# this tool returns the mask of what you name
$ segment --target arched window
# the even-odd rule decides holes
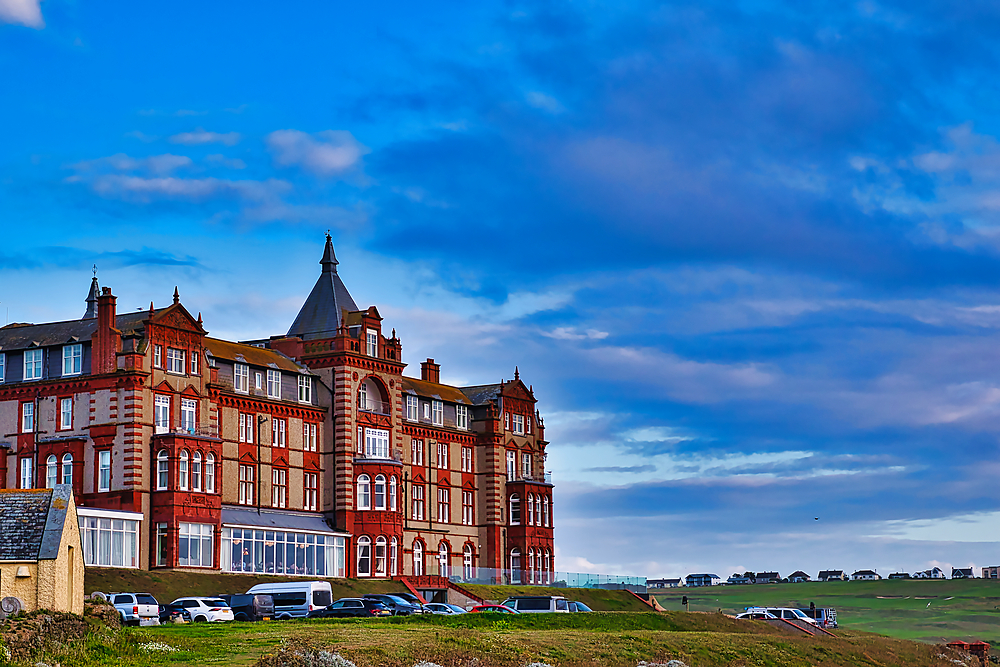
[[[193,455],[192,460],[191,472],[192,484],[192,491],[201,492],[202,474],[202,457],[201,453],[196,451]]]
[[[397,511],[397,481],[395,476],[391,476],[389,480],[389,511]]]
[[[539,494],[535,499],[535,510],[534,508],[535,519],[534,521],[535,525],[542,525],[542,498]]]
[[[415,541],[413,545],[413,576],[422,576],[424,572],[424,561],[423,544],[419,541]]]
[[[50,454],[46,460],[46,484],[47,488],[52,488],[58,483],[58,462],[56,456]]]
[[[552,569],[551,556],[550,551],[546,548],[544,558],[544,570],[546,581],[545,583],[550,583],[552,579],[551,575]]]
[[[515,547],[510,552],[509,562],[511,578],[511,583],[516,584],[521,584],[521,553],[519,549]]]
[[[206,455],[205,470],[205,491],[209,493],[215,493],[215,459],[214,454],[210,453]]]
[[[398,572],[398,541],[396,537],[393,537],[390,544],[389,561],[390,576],[396,576]]]
[[[71,453],[65,453],[62,458],[62,477],[61,484],[73,484],[73,457]]]
[[[528,579],[529,583],[535,583],[535,553],[534,549],[528,549]]]
[[[547,496],[543,498],[543,520],[542,525],[548,527],[550,526],[549,501]]]
[[[473,550],[472,545],[467,543],[463,549],[463,580],[467,582],[474,579]]]
[[[179,469],[179,475],[178,488],[185,491],[188,490],[188,465],[189,455],[187,450],[182,450],[180,454]]]
[[[386,576],[387,542],[385,536],[380,536],[376,538],[375,545],[375,576]]]
[[[527,496],[527,506],[526,523],[529,525],[533,525],[534,523],[534,494],[529,493]]]
[[[357,478],[357,509],[362,510],[367,510],[371,509],[371,487],[369,475],[363,474]]]
[[[157,454],[157,490],[166,490],[168,487],[168,454],[166,450],[160,450]]]
[[[439,575],[443,577],[448,577],[449,573],[450,551],[447,542],[443,541],[439,543],[438,562]]]
[[[539,549],[536,550],[535,571],[536,573],[535,578],[536,583],[542,583],[542,551]]]
[[[518,494],[511,494],[509,501],[509,519],[510,525],[520,525],[521,520],[520,501]]]
[[[371,576],[371,541],[369,537],[365,536],[358,537],[357,548],[357,574],[359,577],[366,576]]]
[[[380,474],[375,477],[374,486],[374,492],[375,510],[386,510],[386,477]]]

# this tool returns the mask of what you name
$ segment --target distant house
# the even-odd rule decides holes
[[[893,580],[894,579],[911,579],[911,574],[904,572],[891,573],[893,574],[888,575],[887,579]]]
[[[54,488],[40,489],[0,489],[0,598],[15,597],[20,600],[23,610],[28,612],[43,609],[83,614],[84,563],[79,524],[72,486],[56,484]]]
[[[673,588],[681,586],[681,578],[674,578],[672,579],[647,579],[647,588]]]
[[[937,567],[932,568],[932,569],[914,573],[913,578],[916,579],[946,579],[943,571]]]
[[[848,579],[843,570],[830,570],[828,571],[820,571],[818,575],[818,580],[822,582],[831,581],[843,581]]]
[[[778,583],[781,579],[779,574],[776,572],[759,572],[754,575],[754,583],[759,584]]]
[[[987,567],[982,567],[982,578],[987,579],[1000,579],[1000,566],[991,566]]]
[[[851,580],[857,581],[872,580],[880,580],[883,578],[874,571],[870,570],[860,570],[855,572],[851,576]]]
[[[802,571],[797,571],[788,576],[788,581],[792,583],[801,583],[810,581],[810,576]]]
[[[700,573],[698,574],[689,574],[685,579],[685,585],[689,587],[696,587],[720,585],[721,579],[717,574],[710,574]]]
[[[741,574],[735,573],[728,578],[727,583],[731,585],[743,585],[752,583],[753,581],[752,573],[745,573]]]
[[[952,568],[951,575],[951,579],[968,579],[975,578],[973,571],[973,568]]]

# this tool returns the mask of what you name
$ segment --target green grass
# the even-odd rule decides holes
[[[736,613],[749,606],[782,606],[807,607],[813,601],[818,607],[836,607],[840,627],[927,642],[983,640],[993,645],[1000,643],[1000,581],[975,579],[971,580],[889,580],[874,582],[839,582],[682,588],[653,592],[657,600],[665,609],[680,609],[682,596],[688,595],[691,610]]]

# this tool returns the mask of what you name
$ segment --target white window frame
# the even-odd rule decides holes
[[[513,526],[522,524],[520,496],[515,493],[510,495],[508,503],[509,507],[508,512],[508,523]]]
[[[358,538],[357,543],[356,564],[357,576],[362,577],[370,577],[372,572],[372,543],[369,537],[363,535]]]
[[[78,514],[81,540],[83,548],[83,560],[86,566],[138,568],[140,547],[139,538],[143,515],[139,513],[79,507]]]
[[[157,343],[154,347],[154,353],[153,364],[155,368],[163,368],[163,356],[162,352],[163,350],[163,346]]]
[[[0,353],[0,383],[3,383],[5,380],[6,358],[6,353]]]
[[[437,521],[440,523],[450,523],[450,488],[438,488],[437,493]]]
[[[202,456],[199,451],[195,451],[192,455],[191,462],[191,490],[194,492],[202,492]]]
[[[389,511],[397,512],[397,479],[394,475],[389,478]]]
[[[199,354],[197,350],[192,350],[190,357],[190,375],[199,375],[199,369],[198,356]]]
[[[357,510],[371,510],[371,482],[370,477],[366,474],[362,474],[358,476],[356,484],[356,498]]]
[[[303,509],[313,511],[317,510],[318,506],[318,473],[312,473],[306,472],[304,475],[304,481],[303,485],[304,493],[304,498]]]
[[[237,363],[234,366],[234,391],[241,393],[249,393],[249,366],[245,364]]]
[[[31,457],[22,457],[20,460],[20,489],[30,489],[34,487],[33,472],[33,461]]]
[[[524,416],[520,414],[513,414],[513,425],[512,430],[515,435],[524,435]]]
[[[526,479],[531,479],[533,475],[533,458],[531,453],[522,453],[521,460],[521,476]]]
[[[77,343],[63,346],[62,351],[62,376],[69,376],[78,375],[82,373],[82,359],[83,355],[82,348],[82,344]]]
[[[33,401],[20,403],[21,411],[21,433],[30,433],[34,432],[35,426],[35,406]]]
[[[424,486],[415,483],[411,488],[412,514],[411,516],[413,520],[423,521],[425,516],[424,509]]]
[[[193,435],[197,428],[197,400],[181,397],[181,429]]]
[[[24,381],[42,379],[43,375],[43,368],[44,354],[42,348],[33,348],[35,349],[25,350],[24,355],[23,364],[24,370],[23,377]]]
[[[462,524],[469,526],[474,525],[474,495],[472,491],[462,490]]]
[[[255,496],[255,465],[239,464],[239,495],[238,502],[242,505],[253,505]]]
[[[287,431],[287,421],[283,418],[276,418],[272,417],[272,447],[285,448],[287,443],[286,435]]]
[[[424,573],[424,555],[423,544],[419,541],[414,541],[412,552],[413,566],[413,576],[422,576]]]
[[[473,447],[462,446],[461,451],[461,468],[462,472],[474,472],[473,465]]]
[[[180,522],[178,533],[178,565],[182,567],[191,567],[212,568],[214,563],[214,526],[207,524],[201,524]],[[188,557],[180,557],[181,552],[180,543],[183,539],[188,541]],[[191,553],[192,540],[198,542],[198,554],[197,558],[192,558]]]
[[[383,511],[387,509],[387,481],[385,475],[379,474],[374,477],[373,492],[373,509]]]
[[[71,430],[73,425],[73,397],[63,397],[59,399],[60,411],[59,430]]]
[[[462,405],[456,405],[456,418],[455,423],[457,429],[464,430],[468,430],[469,424],[468,406]]]
[[[189,454],[187,450],[182,450],[179,455],[178,474],[178,489],[184,491],[189,490],[189,471],[188,467],[189,463]]]
[[[406,399],[406,420],[411,421],[419,421],[419,400],[417,396],[407,394]]]
[[[378,536],[375,541],[374,556],[374,576],[379,576],[384,577],[387,573],[387,560],[386,556],[387,546],[387,539],[383,536]]]
[[[317,451],[317,424],[313,423],[303,422],[303,451],[309,451],[313,452]]]
[[[260,391],[263,387],[263,374],[260,372],[254,372],[255,386],[255,391]]]
[[[169,455],[166,449],[161,449],[156,456],[157,466],[156,481],[157,485],[156,490],[161,491],[169,489]]]
[[[207,453],[205,461],[205,493],[215,493],[215,457],[213,453]]]
[[[98,492],[110,492],[111,488],[112,474],[112,454],[110,449],[105,449],[98,452]]]
[[[312,377],[305,375],[298,375],[298,399],[300,403],[312,403]]]
[[[367,329],[366,334],[366,352],[368,356],[374,357],[378,357],[378,332],[373,329]]]
[[[283,468],[272,468],[272,502],[271,506],[274,508],[285,508],[287,504],[287,493],[288,487],[287,474],[287,470]]]
[[[54,454],[50,454],[47,458],[46,463],[46,488],[53,488],[58,482],[59,467],[57,458]]]
[[[186,351],[182,349],[167,347],[167,366],[166,371],[171,374],[180,375],[186,374]]]
[[[170,429],[171,396],[164,394],[156,394],[154,398],[154,413],[155,433],[168,433]]]
[[[424,459],[423,454],[423,441],[419,439],[411,439],[411,464],[416,465],[423,466]]]
[[[432,408],[432,425],[443,426],[444,422],[444,416],[443,401],[434,400],[431,402]]]
[[[390,459],[389,431],[384,429],[375,429],[366,427],[364,430],[365,442],[365,457],[375,459]]]
[[[267,396],[270,398],[281,399],[281,373],[279,370],[269,369],[267,371]]]
[[[61,462],[61,484],[73,484],[73,455],[67,452],[63,456]]]
[[[517,469],[516,451],[508,449],[506,452],[506,472],[508,480],[512,480],[516,479]]]

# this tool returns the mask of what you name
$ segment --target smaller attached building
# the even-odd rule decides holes
[[[26,612],[42,609],[83,614],[84,567],[79,528],[72,486],[67,484],[48,489],[0,489],[0,598],[17,597]]]

